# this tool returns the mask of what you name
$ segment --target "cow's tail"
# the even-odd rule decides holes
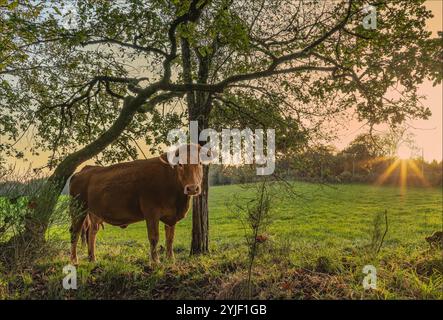
[[[70,190],[71,182],[76,174],[77,173],[74,173],[70,176],[69,176],[65,183],[65,184],[61,192],[61,195],[70,195]]]

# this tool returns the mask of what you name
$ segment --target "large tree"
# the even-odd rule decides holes
[[[427,118],[431,112],[420,103],[417,86],[427,78],[441,82],[441,40],[431,39],[431,34],[425,30],[425,22],[431,15],[420,1],[377,1],[373,9],[367,10],[368,1],[358,0],[327,1],[264,0],[251,2],[227,0],[197,1],[124,0],[116,2],[79,0],[74,2],[48,2],[39,18],[24,22],[43,32],[31,41],[25,39],[23,45],[32,52],[8,78],[9,93],[1,98],[0,115],[8,114],[9,119],[19,119],[23,130],[35,128],[35,150],[53,150],[48,164],[55,168],[50,179],[59,189],[81,163],[98,155],[102,161],[116,161],[136,154],[137,142],[141,137],[149,136],[148,142],[158,141],[167,128],[180,122],[180,115],[165,116],[154,106],[186,96],[188,120],[199,120],[199,131],[210,125],[227,124],[225,115],[231,117],[230,124],[280,127],[281,146],[291,146],[294,140],[303,142],[327,119],[350,109],[371,127],[384,122],[395,126],[410,118]],[[193,237],[191,253],[208,252],[208,187],[206,174],[202,195],[193,202]],[[377,21],[376,29],[366,29],[362,23],[375,8]],[[13,127],[2,130],[2,134],[9,137],[5,144],[12,146],[17,138],[17,130]],[[290,130],[283,130],[286,123]]]
[[[198,24],[187,23],[182,34],[182,65],[184,82],[200,87],[201,91],[191,90],[186,94],[190,120],[199,120],[199,130],[205,129],[210,122],[212,126],[254,126],[279,128],[284,123],[288,130],[278,130],[278,149],[288,154],[288,147],[298,150],[298,145],[321,133],[320,127],[330,124],[334,117],[353,109],[359,120],[367,122],[370,128],[381,123],[388,123],[392,128],[411,118],[428,118],[430,111],[420,103],[416,87],[427,78],[441,82],[441,40],[430,38],[430,33],[425,31],[425,22],[432,15],[423,7],[423,2],[393,1],[378,2],[371,8],[368,1],[344,1],[338,2],[316,1],[309,2],[293,1],[258,1],[253,3],[238,1],[211,2],[209,9],[204,11]],[[207,252],[208,234],[207,184],[203,186],[203,196],[194,201],[193,241],[191,249],[195,252]],[[376,29],[366,29],[362,21],[376,18]]]

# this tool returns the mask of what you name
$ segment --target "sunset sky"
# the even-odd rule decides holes
[[[431,109],[432,115],[429,120],[417,120],[406,123],[411,127],[410,132],[415,135],[415,141],[418,148],[423,149],[425,159],[430,161],[434,159],[438,160],[442,160],[442,146],[443,142],[442,119],[443,116],[442,111],[443,100],[442,85],[435,87],[429,81],[422,84],[419,90],[419,94],[426,96],[426,100],[422,102]],[[438,31],[443,30],[443,19],[442,15],[443,7],[443,0],[431,0],[426,2],[426,6],[431,9],[434,15],[433,19],[428,21],[428,29],[436,36]],[[360,133],[367,131],[367,128],[362,128],[362,124],[355,120],[346,127],[339,131],[339,137],[335,143],[338,148],[342,149]],[[33,157],[26,153],[26,160],[16,162],[16,167],[20,169],[28,168],[32,163],[32,167],[39,167],[46,164],[48,157],[48,153],[43,153],[38,157]],[[28,136],[18,145],[25,147],[32,144],[32,137]],[[10,163],[17,160],[9,159]],[[378,129],[383,130],[383,128]]]
[[[432,112],[432,116],[427,120],[417,120],[406,123],[411,126],[410,132],[415,135],[416,146],[424,151],[424,156],[426,160],[442,160],[442,155],[443,133],[442,129],[443,115],[442,111],[443,101],[443,87],[440,85],[433,87],[431,82],[427,81],[420,86],[419,90],[419,94],[427,97],[423,104],[429,107]],[[443,30],[443,19],[442,15],[443,7],[443,0],[431,0],[426,2],[426,6],[433,12],[434,16],[428,23],[428,29],[436,36],[438,31]],[[363,125],[357,121],[353,121],[347,129],[343,129],[339,134],[339,138],[336,144],[338,148],[342,148],[348,144],[357,134],[365,131],[365,128],[360,128]]]

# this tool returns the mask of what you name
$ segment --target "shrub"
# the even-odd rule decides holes
[[[21,269],[34,263],[37,258],[46,256],[52,252],[56,243],[60,243],[58,237],[58,233],[66,224],[68,216],[67,211],[70,201],[69,197],[60,197],[51,213],[44,209],[50,207],[45,205],[54,198],[54,192],[45,179],[29,172],[25,175],[8,172],[8,174],[2,176],[2,181],[0,187],[0,263],[9,268],[17,269]],[[43,242],[36,241],[35,237],[30,236],[30,230],[47,230],[43,235]]]
[[[341,182],[350,182],[352,178],[352,173],[348,171],[343,171],[339,176]]]

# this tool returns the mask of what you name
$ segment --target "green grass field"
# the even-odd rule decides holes
[[[273,218],[270,233],[281,239],[285,238],[313,244],[320,247],[337,249],[337,250],[366,241],[374,214],[387,209],[391,228],[386,238],[386,247],[401,246],[412,249],[424,244],[424,236],[442,227],[442,195],[439,189],[412,189],[401,195],[399,189],[394,187],[375,187],[363,185],[345,185],[323,186],[305,183],[297,183],[295,189],[299,195],[275,204],[272,214]],[[241,242],[244,234],[240,219],[229,205],[236,195],[247,197],[252,192],[237,185],[212,187],[210,191],[210,238],[211,246],[216,247]],[[145,242],[147,236],[145,223],[130,225],[126,230],[106,225],[105,231],[100,233],[98,242],[123,244],[130,240],[138,242]],[[190,244],[191,215],[187,215],[177,226],[176,246],[188,249]]]
[[[264,246],[254,272],[255,298],[311,299],[374,298],[380,299],[405,298],[443,299],[443,266],[441,249],[431,250],[424,237],[442,229],[442,189],[409,188],[402,193],[399,188],[362,185],[337,185],[327,186],[298,182],[293,184],[295,193],[284,195],[282,190],[273,205],[272,222],[269,227],[270,240]],[[251,190],[235,185],[211,187],[210,192],[210,242],[211,254],[203,257],[189,257],[191,233],[191,213],[177,225],[175,245],[176,264],[168,263],[162,253],[162,266],[155,268],[149,267],[147,235],[145,223],[135,224],[123,229],[107,225],[99,233],[97,241],[97,263],[93,264],[86,261],[86,249],[80,250],[79,286],[77,290],[66,291],[61,287],[62,267],[68,263],[69,244],[65,243],[62,251],[52,258],[41,261],[33,271],[7,276],[0,287],[0,297],[13,298],[122,298],[127,299],[174,298],[229,298],[242,297],[242,282],[245,276],[247,253],[242,222],[231,204],[252,196]],[[376,255],[368,249],[371,238],[374,215],[385,210],[388,214],[388,232],[380,252]],[[364,291],[362,267],[372,263],[377,269],[377,290]],[[65,229],[61,237],[68,240],[68,233]],[[162,231],[160,244],[164,245],[164,236]]]

